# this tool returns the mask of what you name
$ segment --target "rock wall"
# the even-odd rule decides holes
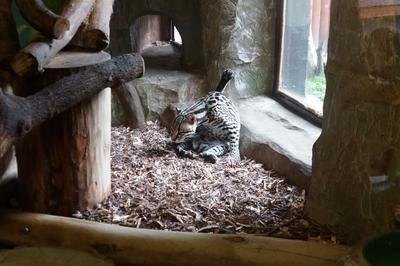
[[[173,82],[168,84],[168,91],[163,90],[165,84],[160,86],[156,85],[157,77],[150,77],[151,83],[146,81],[138,87],[143,105],[149,115],[146,117],[154,119],[160,114],[158,109],[165,107],[166,101],[177,100],[193,100],[176,95],[194,94],[193,89],[199,88],[198,95],[214,90],[219,81],[221,74],[226,67],[234,70],[236,74],[235,78],[229,85],[227,92],[232,99],[243,98],[263,94],[272,90],[274,69],[275,15],[273,0],[173,0],[166,1],[160,0],[120,0],[115,3],[113,16],[111,22],[111,43],[110,50],[113,56],[133,51],[130,34],[130,28],[137,17],[146,14],[161,14],[169,16],[174,20],[183,40],[183,64],[184,70],[197,72],[194,78],[184,78],[190,83]],[[113,100],[114,125],[118,124],[123,115],[116,105],[119,101]],[[175,74],[171,71],[171,78],[176,80]],[[196,78],[197,73],[204,78]],[[169,92],[175,94],[166,97]],[[180,87],[173,87],[174,83]],[[156,105],[158,101],[160,104],[157,108]],[[193,85],[198,80],[199,84]],[[190,88],[189,92],[184,91]]]
[[[131,89],[135,89],[139,95],[146,120],[156,120],[160,119],[161,115],[167,108],[170,103],[188,102],[199,98],[206,93],[205,90],[205,79],[203,75],[189,73],[182,71],[175,71],[156,69],[149,69],[144,77],[131,81],[126,84]],[[113,97],[114,102],[113,115],[113,126],[117,126],[122,124],[127,125],[124,121],[126,120],[122,106],[117,97]]]
[[[228,93],[235,98],[243,98],[256,95],[259,95],[272,90],[274,66],[275,18],[274,1],[270,0],[206,0],[201,2],[202,21],[203,27],[204,53],[210,90],[212,90],[215,85],[218,81],[223,70],[228,67],[233,69],[236,74],[234,81],[229,86]]]
[[[332,2],[331,13],[331,23],[327,69],[327,88],[324,105],[324,115],[322,133],[313,148],[313,175],[307,201],[307,212],[318,221],[335,227],[340,237],[352,242],[370,235],[391,230],[396,226],[395,213],[400,203],[400,89],[400,83],[398,79],[399,59],[397,23],[393,17],[361,19],[357,0],[339,0]],[[383,182],[373,185],[369,178],[374,176],[388,176],[389,182]]]

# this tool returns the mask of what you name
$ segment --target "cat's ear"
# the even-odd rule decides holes
[[[193,114],[191,114],[189,118],[189,123],[191,124],[195,124],[197,119],[195,115]]]
[[[175,107],[176,113],[178,113],[178,115],[181,111],[181,109],[177,107]]]

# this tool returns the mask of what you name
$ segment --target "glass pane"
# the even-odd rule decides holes
[[[284,6],[282,52],[281,58],[280,81],[279,90],[294,98],[307,107],[313,109],[317,114],[322,115],[322,105],[325,94],[325,90],[326,84],[324,70],[327,58],[327,49],[329,30],[329,18],[330,4],[331,0],[286,0]]]

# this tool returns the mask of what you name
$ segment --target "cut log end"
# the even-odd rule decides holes
[[[64,18],[61,18],[57,20],[54,26],[54,31],[53,33],[56,39],[62,39],[67,31],[70,30],[70,25],[71,25],[68,19]]]
[[[86,31],[84,36],[83,37],[84,46],[90,49],[94,50],[99,51],[103,50],[107,48],[109,44],[109,36],[103,31],[99,29],[93,29]]]
[[[10,62],[12,68],[15,73],[22,77],[31,76],[35,74],[39,67],[37,61],[33,55],[20,51],[14,57],[11,61],[11,64]]]

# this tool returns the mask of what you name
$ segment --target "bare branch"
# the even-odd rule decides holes
[[[144,71],[144,62],[140,55],[131,54],[118,57],[101,64],[88,67],[83,71],[64,78],[45,88],[33,95],[25,98],[6,94],[0,92],[0,158],[17,139],[22,137],[30,131],[34,127],[53,117],[83,100],[92,96],[104,88],[117,86],[121,83],[137,78],[143,75]]]

